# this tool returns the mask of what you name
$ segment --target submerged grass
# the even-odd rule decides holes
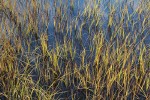
[[[101,8],[103,0],[85,0],[86,7],[80,7],[80,0],[73,0],[62,2],[62,0],[0,0],[0,99],[6,100],[13,99],[29,100],[31,99],[40,100],[67,99],[74,100],[78,99],[80,100],[85,99],[89,100],[118,99],[135,99],[150,100],[150,75],[149,71],[150,65],[150,24],[149,16],[150,12],[150,2],[147,0],[141,0],[136,10],[134,7],[134,1],[130,0],[123,1],[121,4],[116,0],[113,4],[108,1],[106,9]],[[108,14],[104,11],[108,9]]]

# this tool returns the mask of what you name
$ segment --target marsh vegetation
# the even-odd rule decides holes
[[[149,0],[0,0],[0,99],[5,100],[52,100],[56,99],[65,100],[104,100],[115,99],[122,100],[131,99],[135,100],[139,99],[143,100],[150,99],[150,23],[150,4]]]

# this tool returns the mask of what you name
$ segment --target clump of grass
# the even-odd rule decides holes
[[[150,38],[149,29],[150,24],[149,21],[149,0],[141,1],[136,10],[129,0],[120,4],[117,0],[113,3],[109,2],[105,10],[101,7],[104,1],[99,0],[95,1],[85,0],[86,6],[81,9],[74,0],[62,2],[62,0],[58,1],[54,0],[43,0],[45,1],[29,0],[22,1],[14,0],[1,0],[0,3],[0,99],[41,99],[45,100],[62,99],[93,99],[91,100],[100,99],[149,99],[149,88],[150,47],[149,36]],[[104,12],[107,8],[108,13]],[[76,8],[77,5],[80,8]]]

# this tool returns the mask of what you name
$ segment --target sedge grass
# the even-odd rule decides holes
[[[150,26],[149,19],[149,12],[150,12],[148,0],[141,1],[136,9],[134,9],[134,5],[131,4],[132,0],[119,4],[118,0],[115,1],[114,4],[108,3],[106,7],[109,11],[107,16],[101,7],[101,0],[94,1],[86,0],[86,7],[80,8],[76,11],[76,0],[71,0],[70,6],[68,4],[68,0],[65,2],[54,0],[54,2],[50,0],[25,0],[21,1],[15,0],[0,0],[0,75],[0,99],[28,99],[26,100],[34,99],[41,100],[66,99],[70,99],[74,100],[79,99],[95,100],[100,99],[143,99],[147,100],[150,98],[149,93],[150,75],[149,71],[150,65],[150,39],[148,43],[144,40],[149,39],[150,34],[149,27]],[[84,38],[85,34],[87,38],[85,43]],[[51,38],[53,42],[49,42]],[[74,15],[75,12],[78,15]]]

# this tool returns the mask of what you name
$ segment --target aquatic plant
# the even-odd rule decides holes
[[[0,0],[0,99],[4,100],[11,99],[40,99],[44,100],[63,99],[69,99],[73,100],[80,99],[95,100],[100,99],[142,99],[147,100],[150,98],[149,94],[150,86],[150,75],[149,71],[150,65],[150,16],[149,18],[150,10],[150,2],[147,0],[139,0],[139,4],[134,5],[135,0],[127,0],[123,1],[113,0],[62,0]]]

